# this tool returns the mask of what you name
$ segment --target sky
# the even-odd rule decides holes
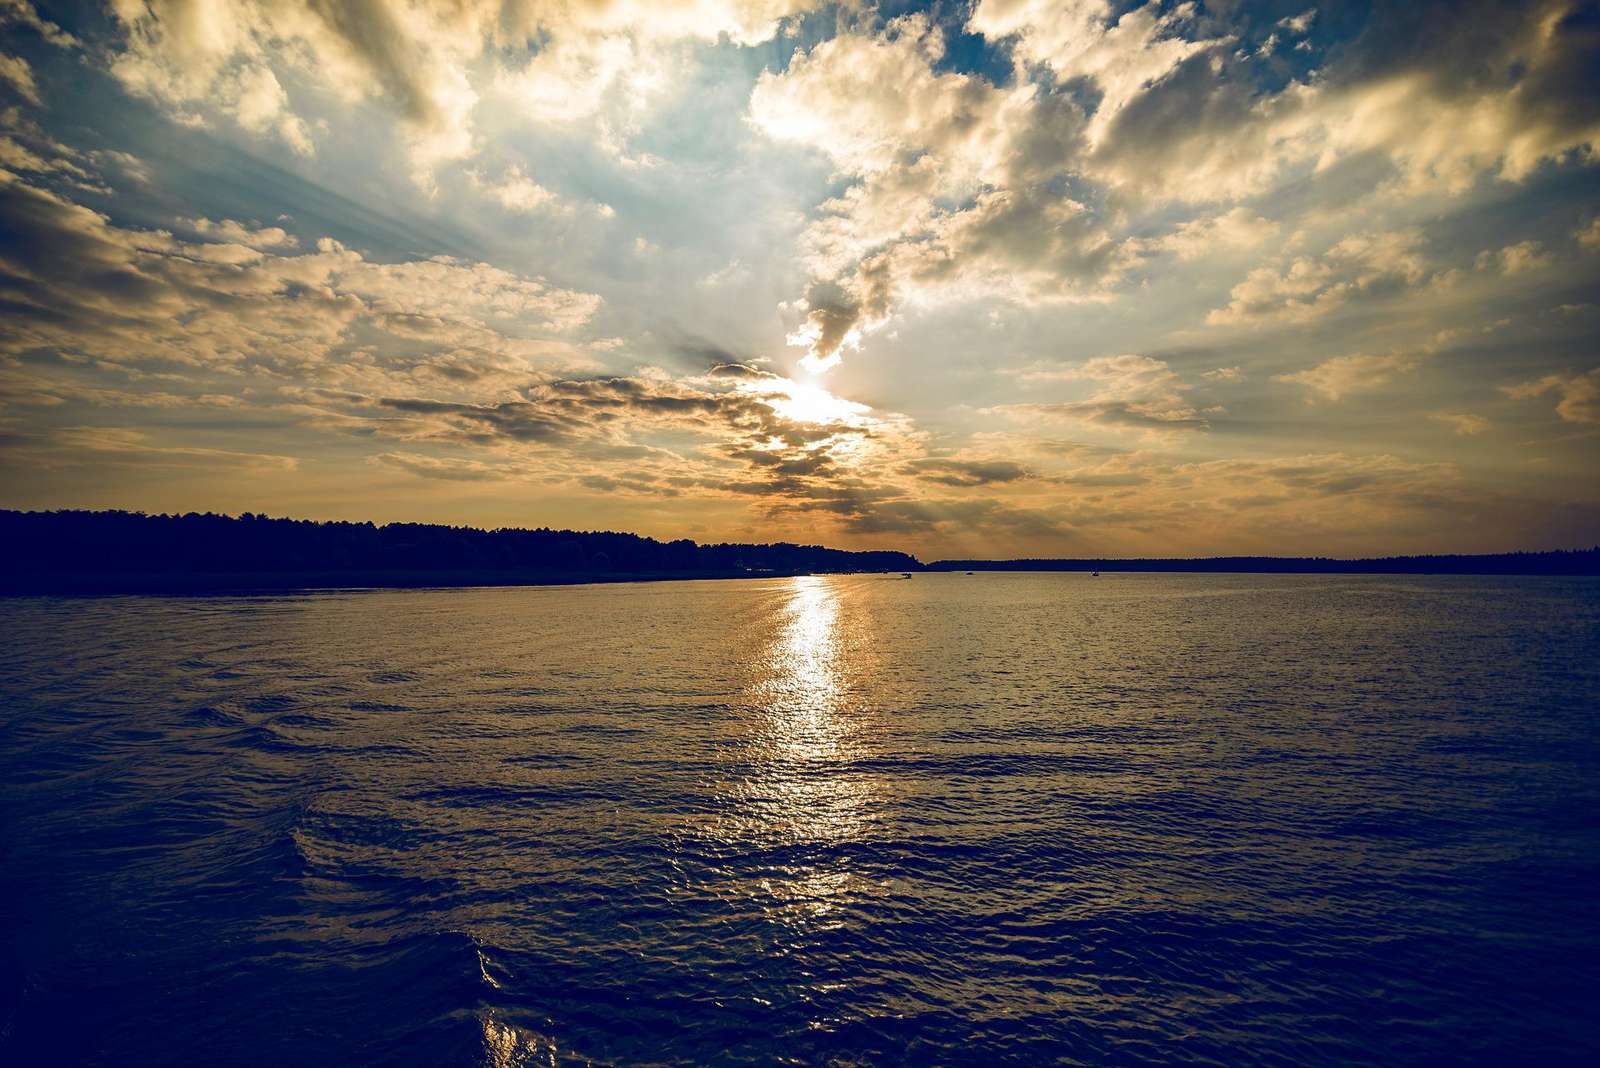
[[[628,530],[663,538],[811,542],[951,557],[1475,552],[1591,546],[1600,529],[1600,6],[1564,0],[1363,3],[1008,0],[923,4],[772,0],[125,0],[55,4],[0,0],[0,507],[263,512],[309,518]]]

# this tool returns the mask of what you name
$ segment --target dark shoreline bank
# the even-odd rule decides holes
[[[363,571],[295,574],[50,574],[31,576],[0,576],[0,597],[95,597],[140,596],[176,597],[273,596],[323,592],[440,589],[474,589],[740,579],[775,579],[817,574],[841,574],[893,576],[895,572],[752,571],[617,573],[613,572],[372,572]],[[1205,574],[1399,577],[1416,576],[1572,578],[1597,577],[1597,571],[1422,570],[1275,568],[1093,566],[1029,567],[963,562],[958,566],[943,566],[943,561],[921,567],[921,574],[1007,573],[1016,574],[1051,572],[1087,575],[1100,571],[1109,574]]]
[[[783,542],[700,544],[685,538],[667,542],[624,532],[510,528],[490,530],[432,524],[291,520],[244,514],[238,517],[212,514],[159,515],[114,511],[19,512],[0,509],[0,595],[209,595],[368,588],[400,589],[556,585],[642,581],[782,577],[807,574],[1011,571],[1286,574],[1600,575],[1600,548],[1470,555],[1429,555],[1350,559],[1298,556],[1220,556],[1204,558],[956,559],[924,563],[909,553],[892,550],[845,550]]]
[[[138,573],[116,574],[70,573],[0,576],[0,596],[240,596],[366,590],[453,589],[548,586],[702,580],[784,578],[811,572],[785,571],[637,572],[463,571],[333,571],[298,573]]]

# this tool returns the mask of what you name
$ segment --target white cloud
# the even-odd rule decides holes
[[[526,214],[557,206],[558,200],[555,194],[532,179],[520,165],[513,165],[502,172],[498,179],[487,179],[477,170],[468,171],[468,178],[473,187],[479,190],[507,211],[516,214]]]
[[[996,39],[1015,35],[1018,70],[1030,64],[1049,64],[1060,81],[1082,78],[1092,79],[1101,96],[1088,129],[1090,144],[1098,143],[1113,120],[1137,96],[1164,77],[1189,56],[1227,43],[1227,38],[1196,41],[1183,38],[1178,31],[1194,19],[1195,6],[1187,2],[1164,14],[1159,3],[1151,2],[1114,17],[1110,2],[1097,0],[983,0],[974,11],[967,29]]]
[[[298,239],[280,227],[270,227],[254,229],[238,221],[226,219],[218,221],[202,218],[177,220],[201,236],[262,251],[273,249],[296,247]]]
[[[770,137],[823,150],[845,173],[864,176],[881,174],[913,164],[916,156],[932,154],[939,164],[927,192],[937,195],[970,191],[992,166],[999,116],[1009,95],[977,76],[932,69],[945,50],[943,36],[922,15],[894,19],[882,34],[871,38],[845,33],[796,56],[782,74],[763,73],[750,100],[751,121]]]
[[[619,86],[631,98],[647,93],[650,81],[671,75],[662,47],[675,40],[715,41],[721,34],[749,44],[770,37],[783,17],[805,6],[796,0],[687,0],[661,3],[542,0],[461,0],[444,6],[412,0],[365,0],[350,4],[326,4],[305,0],[121,0],[113,6],[125,37],[109,68],[132,91],[151,97],[186,122],[220,115],[252,133],[276,137],[303,155],[312,152],[311,124],[284,88],[284,82],[306,86],[344,101],[381,100],[399,117],[417,183],[431,190],[436,167],[474,155],[478,145],[475,118],[483,88],[521,100],[526,118],[536,122],[569,121],[593,115],[608,92]]]

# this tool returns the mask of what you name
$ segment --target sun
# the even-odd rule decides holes
[[[871,411],[869,406],[838,397],[819,385],[784,379],[780,383],[762,382],[762,389],[767,392],[773,409],[782,417],[799,422],[823,424],[855,423]]]

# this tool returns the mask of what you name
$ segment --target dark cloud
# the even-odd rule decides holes
[[[1197,431],[1209,428],[1209,421],[1188,409],[1162,410],[1137,401],[1106,400],[1047,404],[1022,404],[1007,407],[1010,411],[1094,422],[1140,430],[1163,431]]]
[[[398,23],[387,4],[379,0],[309,0],[308,6],[367,69],[400,112],[411,121],[427,124],[437,121],[440,115],[432,93],[423,76],[425,65],[420,51],[411,37]]]
[[[966,487],[1012,482],[1029,477],[1029,471],[1019,463],[1004,460],[970,461],[936,458],[927,458],[909,462],[902,470],[924,480],[951,486]]]
[[[806,294],[807,320],[815,334],[812,346],[814,353],[822,357],[836,352],[863,315],[861,302],[851,297],[843,287],[833,282],[816,282],[809,287]]]

